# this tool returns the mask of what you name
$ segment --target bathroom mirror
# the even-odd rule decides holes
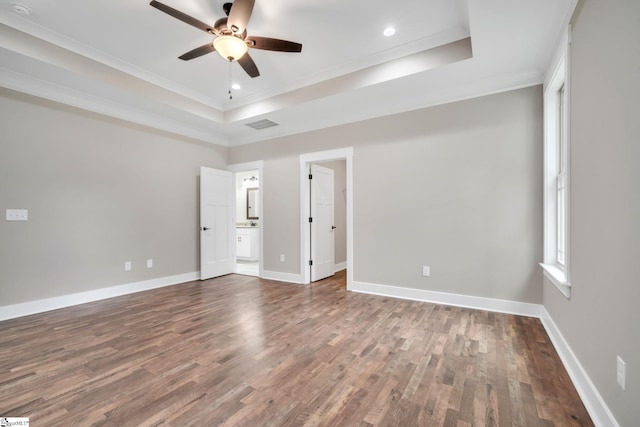
[[[259,219],[259,188],[254,187],[254,188],[246,188],[247,196],[247,216],[246,214],[248,220],[255,220]]]

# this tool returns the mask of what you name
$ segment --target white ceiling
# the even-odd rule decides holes
[[[248,34],[292,40],[303,44],[302,54],[249,50],[262,75],[251,80],[237,63],[228,63],[215,52],[189,61],[178,60],[178,56],[210,41],[213,37],[150,6],[147,0],[0,0],[0,82],[1,86],[217,144],[231,146],[394,113],[539,83],[574,0],[405,0],[392,3],[380,0],[305,0],[257,0],[248,27]],[[222,0],[161,0],[166,4],[211,25],[223,15]],[[267,118],[280,126],[256,131],[245,124]],[[395,37],[384,37],[381,31],[390,24],[398,28]],[[29,15],[14,12],[15,2],[28,7]],[[242,86],[233,92],[233,100],[228,95],[230,81]]]

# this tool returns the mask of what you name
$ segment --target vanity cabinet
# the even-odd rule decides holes
[[[237,259],[252,261],[258,260],[259,256],[259,229],[256,227],[238,227],[236,230],[236,253]]]

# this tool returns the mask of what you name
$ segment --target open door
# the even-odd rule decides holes
[[[205,167],[201,167],[200,180],[200,251],[201,255],[200,266],[201,280],[212,278],[232,273],[234,269],[235,258],[234,253],[234,247],[235,243],[234,236],[235,231],[233,213],[233,204],[235,200],[233,193],[233,173]]]
[[[316,281],[333,275],[335,258],[334,223],[334,170],[313,164],[310,167],[310,176],[311,248],[311,282]]]

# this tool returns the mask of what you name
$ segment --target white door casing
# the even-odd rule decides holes
[[[311,282],[316,281],[333,275],[335,262],[334,215],[334,170],[313,164],[310,167],[310,210],[312,219],[310,224],[311,242]]]
[[[308,181],[309,165],[313,163],[337,160],[346,160],[346,230],[347,256],[346,287],[348,291],[353,289],[353,278],[354,274],[353,261],[354,246],[353,241],[353,198],[354,191],[353,180],[353,165],[354,151],[352,146],[338,149],[301,154],[299,158],[300,206],[300,268],[301,274],[300,283],[307,284],[311,281],[310,267],[308,263],[310,256],[310,224],[308,220],[310,213],[310,198]]]
[[[201,167],[200,177],[200,275],[202,280],[229,274],[234,271],[235,257],[235,231],[233,213],[235,199],[233,195],[233,173],[205,167]]]

